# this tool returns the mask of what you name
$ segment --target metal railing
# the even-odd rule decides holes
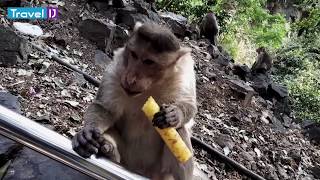
[[[32,149],[56,160],[75,169],[96,179],[113,179],[140,180],[148,179],[128,171],[119,165],[110,161],[106,159],[98,159],[94,156],[88,159],[83,158],[77,154],[72,149],[71,141],[67,138],[29,119],[6,108],[0,105],[0,134],[1,134],[28,147]]]

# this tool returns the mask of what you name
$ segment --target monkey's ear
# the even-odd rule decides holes
[[[186,47],[182,47],[178,50],[177,55],[177,60],[178,60],[183,56],[186,54],[191,52],[191,49]]]
[[[137,31],[143,24],[141,22],[137,21],[135,24],[134,29],[134,31]]]

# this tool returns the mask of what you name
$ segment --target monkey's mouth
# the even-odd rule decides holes
[[[124,85],[121,84],[122,89],[125,91],[128,96],[136,96],[141,94],[143,92],[137,91],[133,91],[122,86]]]

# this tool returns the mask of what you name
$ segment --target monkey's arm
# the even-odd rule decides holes
[[[99,129],[102,133],[109,129],[113,124],[114,122],[114,120],[112,116],[112,113],[101,105],[102,104],[96,101],[90,105],[84,115],[85,127],[88,126],[95,127]]]
[[[180,122],[177,126],[178,129],[187,123],[192,119],[193,119],[197,111],[196,102],[195,100],[187,100],[185,101],[181,101],[174,103],[181,111],[182,112],[182,116],[180,118]]]
[[[160,108],[160,112],[156,113],[154,117],[153,124],[153,125],[158,127],[162,129],[164,128],[171,127],[180,128],[190,121],[195,115],[197,111],[195,98],[191,97],[192,98],[185,98],[182,100],[178,100],[172,104],[166,105],[168,104],[162,104]]]

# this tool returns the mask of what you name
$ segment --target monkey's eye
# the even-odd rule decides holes
[[[153,61],[149,59],[145,59],[144,61],[143,59],[143,64],[147,65],[151,65],[154,64],[154,61]]]
[[[138,59],[138,58],[137,54],[133,51],[129,52],[131,53],[131,55],[134,59]]]

